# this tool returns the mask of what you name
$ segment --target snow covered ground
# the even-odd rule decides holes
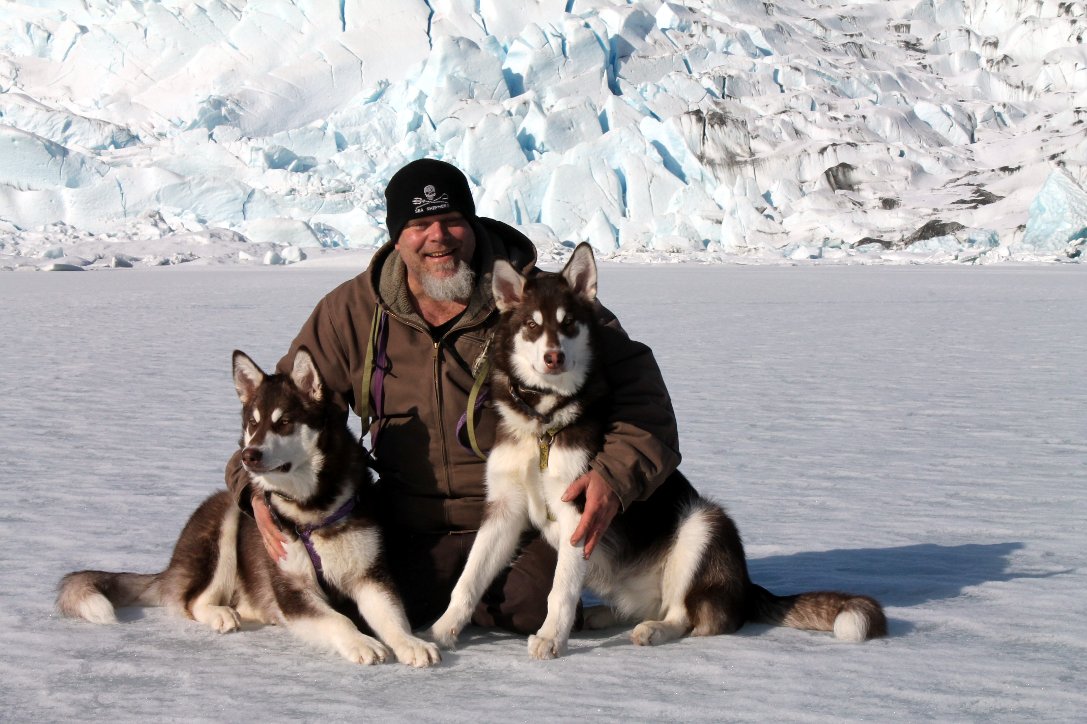
[[[425,155],[450,160],[469,173],[482,213],[522,226],[545,250],[560,242],[588,240],[601,254],[636,260],[822,259],[839,263],[956,262],[1081,259],[1087,239],[1087,3],[1061,0],[511,0],[261,0],[84,0],[5,1],[0,18],[0,269],[215,262],[283,263],[330,248],[371,248],[383,239],[384,183],[405,162]]]
[[[652,650],[631,646],[620,629],[575,637],[566,659],[531,662],[519,637],[476,631],[436,669],[350,666],[333,654],[308,649],[275,627],[223,636],[155,610],[133,612],[113,628],[60,619],[51,611],[55,582],[66,571],[87,566],[159,571],[189,511],[220,482],[222,466],[237,441],[238,408],[229,373],[230,350],[242,347],[264,365],[277,359],[318,297],[366,262],[357,255],[348,264],[278,268],[178,268],[70,275],[6,274],[0,283],[6,353],[0,371],[0,487],[6,499],[0,515],[0,716],[4,721],[149,720],[640,721],[1082,721],[1087,711],[1087,554],[1084,547],[1087,409],[1082,314],[1087,298],[1083,266],[827,268],[602,265],[601,294],[633,335],[654,346],[676,401],[688,475],[705,491],[727,504],[745,535],[755,579],[780,592],[817,586],[856,589],[882,598],[891,619],[891,637],[861,645],[840,644],[825,635],[753,626],[734,636],[686,640]]]

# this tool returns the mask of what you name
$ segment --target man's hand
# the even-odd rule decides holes
[[[270,510],[262,495],[254,494],[251,499],[253,514],[265,548],[271,558],[275,561],[283,560],[287,554],[285,546],[287,538],[278,527],[273,518]]]
[[[571,545],[576,545],[584,539],[584,558],[588,558],[620,508],[620,501],[612,489],[596,471],[590,470],[578,478],[567,488],[562,497],[562,501],[569,502],[584,494],[585,498],[585,506],[578,525],[571,539]]]

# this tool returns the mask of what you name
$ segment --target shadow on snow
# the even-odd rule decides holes
[[[968,544],[952,546],[925,544],[879,549],[835,550],[799,553],[749,560],[749,571],[753,580],[779,595],[809,590],[839,590],[873,596],[888,606],[912,606],[935,600],[953,598],[969,587],[986,583],[1028,578],[1043,578],[1060,574],[1016,571],[1010,561],[1012,554],[1024,547],[1021,542],[990,544]]]

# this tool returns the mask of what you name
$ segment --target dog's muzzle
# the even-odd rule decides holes
[[[243,465],[247,471],[254,473],[262,473],[275,472],[286,473],[290,471],[292,463],[288,462],[273,468],[268,467],[264,462],[263,457],[263,453],[259,448],[250,446],[243,449],[241,457]]]

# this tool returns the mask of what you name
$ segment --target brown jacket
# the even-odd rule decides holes
[[[391,241],[377,252],[367,270],[333,290],[320,301],[277,369],[288,372],[296,349],[303,345],[310,350],[329,390],[346,411],[349,406],[361,415],[371,393],[363,391],[364,367],[376,304],[382,304],[387,314],[387,365],[382,388],[382,416],[371,423],[387,522],[407,530],[427,532],[478,530],[484,507],[484,463],[467,446],[466,436],[457,437],[458,422],[466,410],[476,366],[498,317],[491,292],[491,271],[495,257],[507,259],[527,272],[534,268],[535,248],[525,236],[501,222],[480,218],[475,226],[477,249],[475,262],[480,281],[464,315],[437,342],[407,297],[406,270]],[[629,338],[609,311],[599,308],[607,327],[601,340],[606,378],[614,394],[604,447],[590,464],[617,493],[624,507],[649,495],[679,464],[677,427],[669,396],[650,348]],[[493,445],[497,415],[487,405],[476,418],[478,443],[485,452]],[[227,482],[242,506],[248,508],[248,477],[234,460],[227,470]]]

